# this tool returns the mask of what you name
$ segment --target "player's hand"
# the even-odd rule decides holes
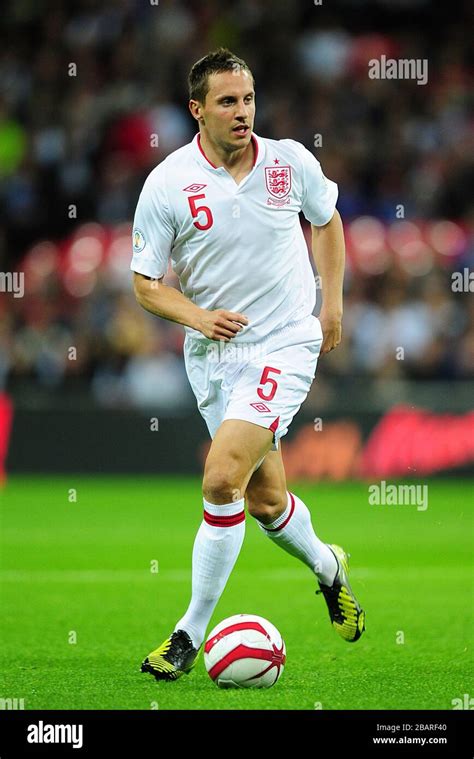
[[[323,341],[320,353],[322,355],[331,351],[340,344],[342,337],[342,314],[331,312],[324,312],[324,309],[320,315],[319,319],[321,324],[323,335]]]
[[[243,314],[222,309],[211,311],[203,310],[202,314],[199,320],[198,328],[205,337],[214,340],[222,340],[228,342],[240,332],[244,326],[248,325],[248,318]]]

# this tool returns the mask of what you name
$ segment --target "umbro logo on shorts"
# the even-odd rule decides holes
[[[257,403],[251,403],[250,405],[260,412],[271,412],[271,408],[270,410],[265,404],[260,402],[255,402]]]

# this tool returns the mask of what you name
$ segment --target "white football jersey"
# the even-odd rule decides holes
[[[183,293],[198,306],[207,310],[224,309],[245,314],[250,322],[231,342],[257,342],[275,330],[311,314],[315,306],[316,288],[308,251],[298,215],[301,210],[307,220],[317,226],[326,224],[333,216],[338,193],[337,184],[325,178],[319,162],[303,145],[291,139],[275,140],[252,135],[255,150],[254,165],[249,174],[238,184],[224,167],[216,168],[203,153],[198,133],[191,143],[173,152],[151,171],[145,182],[138,201],[134,221],[132,270],[152,278],[159,278],[166,274],[170,258]],[[185,326],[190,337],[206,340],[202,333]]]

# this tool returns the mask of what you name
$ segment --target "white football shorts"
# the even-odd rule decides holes
[[[198,404],[199,410],[206,423],[212,439],[223,420],[230,419],[244,420],[273,430],[273,450],[278,450],[278,440],[286,434],[293,418],[306,398],[314,378],[323,337],[319,319],[311,315],[301,320],[293,322],[274,332],[258,343],[232,342],[193,339],[186,335],[184,345],[184,357],[187,374]]]

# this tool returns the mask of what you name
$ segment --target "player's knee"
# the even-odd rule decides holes
[[[283,493],[278,490],[267,491],[258,493],[251,493],[247,492],[246,496],[248,513],[262,523],[267,524],[275,520],[285,509],[287,505],[287,496],[286,491]]]
[[[203,497],[209,502],[214,504],[229,503],[239,500],[242,496],[237,481],[223,475],[211,475],[203,480]]]
[[[222,503],[228,503],[239,500],[243,497],[242,488],[242,481],[243,477],[237,462],[228,461],[227,466],[220,466],[218,462],[206,464],[203,481],[203,495],[205,499],[211,503],[217,504]]]

